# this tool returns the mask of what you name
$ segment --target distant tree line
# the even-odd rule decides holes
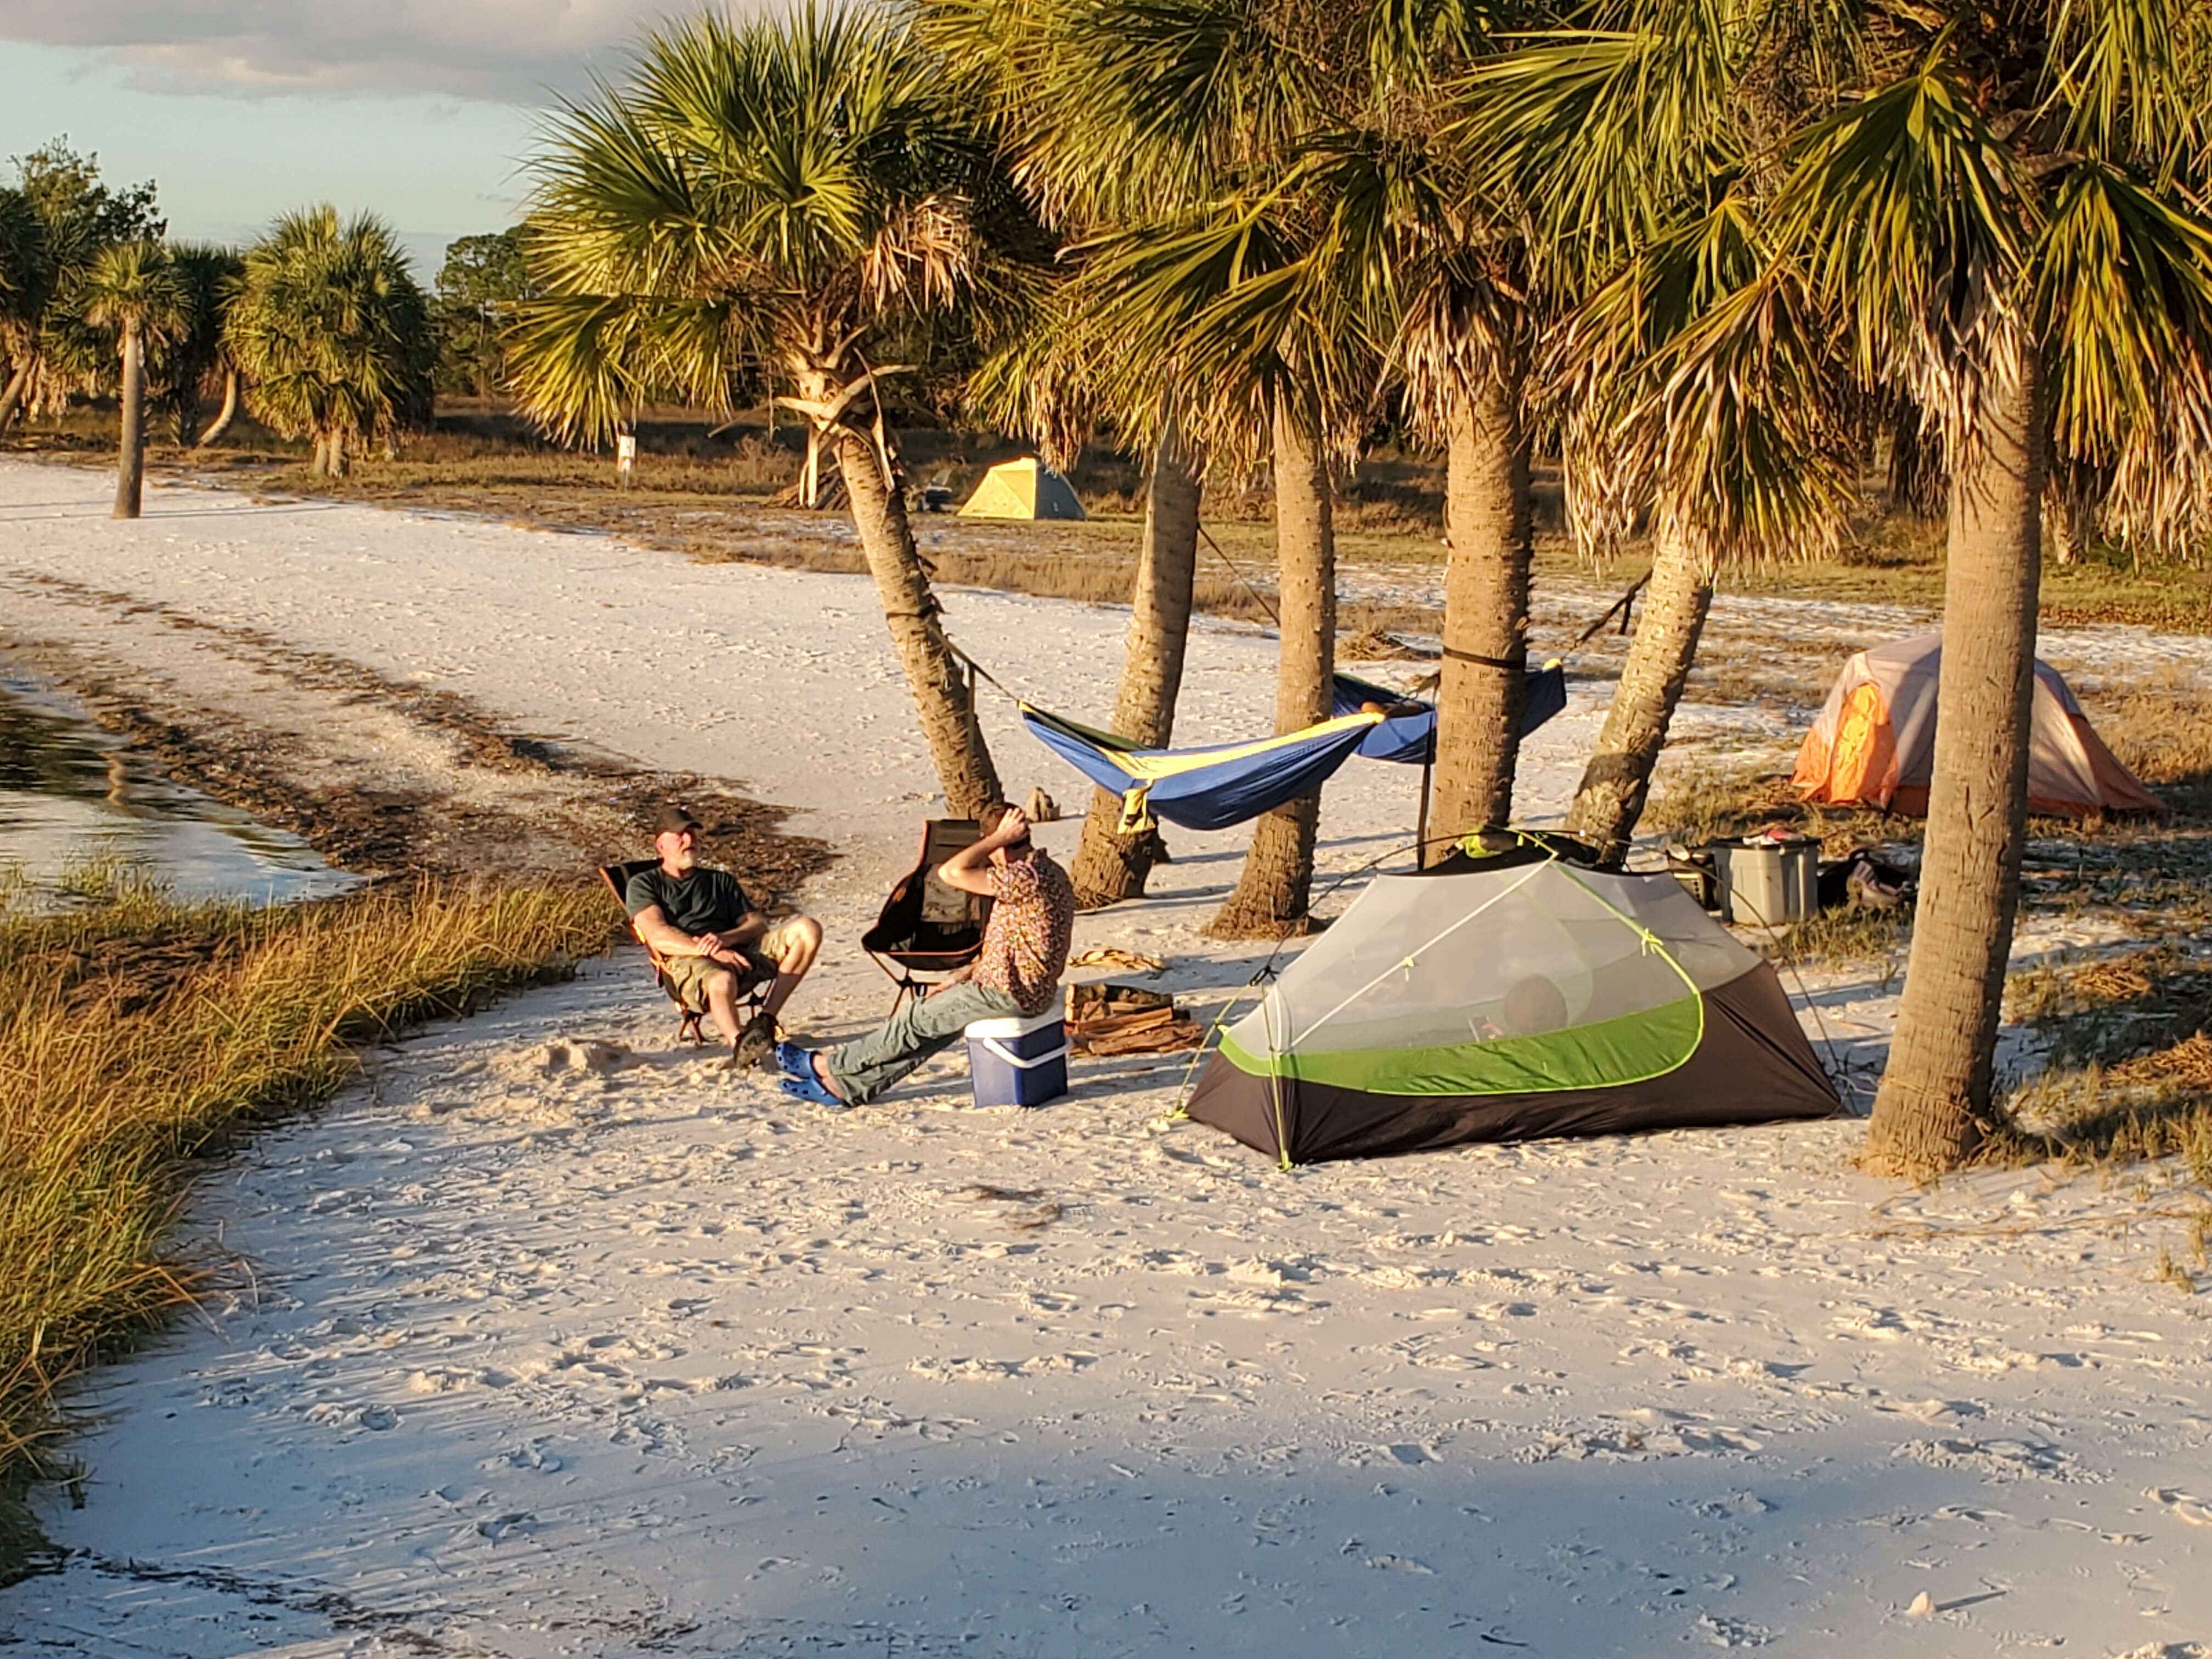
[[[74,399],[114,396],[124,414],[118,512],[134,516],[147,433],[159,430],[176,445],[207,446],[224,435],[242,409],[278,435],[310,441],[317,473],[343,477],[360,457],[429,424],[436,390],[492,395],[505,377],[502,336],[516,303],[533,293],[515,230],[461,239],[451,246],[434,295],[416,283],[391,230],[373,215],[344,219],[326,205],[285,215],[245,251],[170,240],[151,181],[118,188],[102,180],[95,156],[78,154],[63,139],[15,160],[14,181],[0,185],[0,434],[22,418],[57,416]]]

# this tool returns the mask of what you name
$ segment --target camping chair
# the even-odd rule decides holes
[[[980,951],[993,899],[951,887],[936,876],[939,866],[981,839],[981,825],[974,820],[926,820],[920,857],[915,866],[895,884],[875,924],[862,936],[861,945],[897,988],[891,1010],[895,1015],[908,996],[918,998],[974,961]]]
[[[707,1010],[690,1008],[681,998],[668,971],[665,958],[648,944],[631,921],[629,927],[633,937],[647,950],[657,982],[676,1005],[680,1015],[677,1040],[703,1045],[706,1040],[701,1024]],[[599,874],[627,914],[626,890],[630,878],[657,865],[658,860],[646,859],[597,866]],[[736,1006],[740,1010],[758,1006],[766,993],[767,985],[758,985],[738,996]]]

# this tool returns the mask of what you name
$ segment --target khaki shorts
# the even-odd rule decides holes
[[[710,976],[720,972],[732,975],[734,994],[741,998],[756,987],[772,980],[778,971],[777,963],[790,942],[790,930],[799,919],[793,918],[775,925],[753,944],[736,948],[746,964],[742,969],[694,955],[665,958],[663,971],[670,988],[689,1011],[703,1012],[707,1009],[706,984]]]

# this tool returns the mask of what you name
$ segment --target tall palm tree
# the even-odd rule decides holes
[[[1813,554],[1831,550],[1848,505],[1854,436],[1845,364],[1834,345],[1835,319],[1814,294],[1804,273],[1762,234],[1754,191],[1730,188],[1706,214],[1660,235],[1580,307],[1553,345],[1565,394],[1603,415],[1617,458],[1651,507],[1654,553],[1644,609],[1604,724],[1571,807],[1566,825],[1614,866],[1625,860],[1709,611],[1717,569],[1732,561]]]
[[[1943,660],[1920,901],[1897,1030],[1864,1154],[1872,1168],[1919,1176],[1952,1165],[1972,1150],[1990,1115],[1995,1037],[2019,891],[2041,545],[2041,497],[2054,460],[2099,468],[2112,480],[2111,508],[2146,538],[2179,542],[2203,532],[2212,477],[2212,219],[2204,194],[2212,81],[2212,21],[2185,0],[2026,0],[1993,13],[1958,5],[1883,16],[1891,50],[1850,99],[1804,136],[1778,209],[1849,319],[1850,341],[1867,380],[1905,392],[1936,416],[1950,482]]]
[[[143,475],[146,356],[149,348],[177,337],[190,325],[191,296],[167,249],[157,241],[139,240],[107,247],[95,258],[85,276],[79,300],[85,323],[115,334],[120,355],[120,433],[118,486],[112,517],[136,520],[141,514]]]
[[[1567,822],[1615,862],[1625,855],[1703,628],[1718,561],[1765,555],[1832,533],[1832,432],[1823,389],[1834,357],[1806,319],[1811,300],[1756,223],[1757,205],[1776,184],[1768,151],[1798,114],[1803,88],[1773,68],[1781,52],[1801,46],[1818,64],[1833,53],[1802,43],[1806,17],[1779,0],[1591,0],[1557,27],[1528,33],[1506,52],[1477,61],[1455,87],[1460,114],[1449,131],[1481,189],[1527,208],[1535,281],[1579,301],[1542,354],[1566,457],[1585,516],[1620,527],[1640,506],[1654,524],[1654,569],[1632,651]],[[1763,434],[1763,447],[1711,443],[1711,433]],[[1738,327],[1779,326],[1771,337],[1726,339],[1727,319]],[[1711,371],[1723,362],[1749,374],[1740,382]]]
[[[598,441],[616,431],[647,395],[672,391],[720,409],[749,373],[791,389],[780,400],[805,416],[813,442],[836,458],[862,547],[949,805],[971,814],[999,795],[1000,785],[907,516],[904,477],[884,390],[921,325],[955,310],[989,311],[1020,294],[1045,245],[1009,185],[975,114],[900,17],[810,3],[788,15],[735,22],[708,15],[649,36],[627,84],[565,112],[537,160],[527,249],[543,295],[521,305],[511,342],[511,379],[525,411],[564,438]]]
[[[1103,238],[1082,282],[1095,285],[1099,307],[1129,343],[1123,369],[1174,362],[1210,390],[1201,439],[1215,457],[1267,454],[1273,476],[1278,572],[1277,731],[1292,732],[1327,719],[1331,709],[1335,623],[1334,465],[1350,449],[1354,416],[1372,380],[1374,353],[1353,307],[1318,274],[1328,267],[1306,258],[1326,222],[1324,205],[1294,189],[1258,188]],[[1276,937],[1308,927],[1319,793],[1274,807],[1257,820],[1238,885],[1208,927],[1218,937]]]
[[[285,216],[245,256],[222,331],[224,348],[247,384],[246,402],[256,417],[283,436],[311,439],[317,474],[343,477],[355,454],[371,442],[387,441],[426,404],[434,348],[428,305],[390,229],[371,214],[342,222],[334,208],[322,205]]]
[[[167,228],[156,212],[151,183],[114,190],[102,182],[96,161],[56,141],[18,159],[18,182],[0,208],[0,349],[10,361],[4,385],[0,385],[0,431],[25,410],[58,409],[74,392],[104,380],[113,343],[84,319],[81,289],[94,262],[105,249],[139,240],[161,240]]]
[[[1079,243],[1189,201],[1188,128],[1169,135],[1145,114],[1127,78],[1138,66],[1127,54],[1108,54],[1112,75],[1102,96],[1101,47],[1118,37],[1117,7],[1086,0],[925,0],[920,14],[923,36],[972,89],[1024,197],[1063,242]],[[1144,517],[1131,595],[1132,615],[1110,726],[1116,732],[1149,748],[1171,743],[1194,587],[1205,456],[1187,429],[1188,399],[1171,371],[1139,392],[1146,406],[1134,410],[1102,410],[1099,368],[1116,344],[1098,327],[1069,282],[1081,257],[1063,257],[1062,275],[1036,324],[1013,336],[1013,347],[989,362],[969,389],[978,412],[1006,429],[1027,432],[1052,464],[1071,463],[1092,424],[1113,417],[1124,441],[1151,441]],[[1157,831],[1121,834],[1121,798],[1095,787],[1070,875],[1081,906],[1094,909],[1139,895],[1164,848]]]
[[[1084,153],[1146,180],[1146,192],[1083,248],[1074,302],[1101,319],[1106,400],[1123,425],[1156,433],[1169,411],[1214,468],[1234,470],[1267,457],[1274,483],[1280,628],[1276,706],[1277,729],[1293,730],[1328,717],[1335,617],[1333,466],[1347,453],[1374,386],[1374,355],[1360,306],[1334,281],[1338,265],[1314,257],[1330,222],[1326,177],[1317,169],[1285,168],[1305,132],[1342,120],[1364,84],[1368,15],[1313,0],[1117,0],[1084,9],[1071,42],[1089,70],[1090,93],[1070,111]],[[1258,820],[1237,887],[1209,926],[1221,936],[1273,936],[1307,926],[1319,796],[1279,806]]]
[[[1524,686],[1533,547],[1531,459],[1541,419],[1534,400],[1535,353],[1548,301],[1523,242],[1529,214],[1499,171],[1467,153],[1453,85],[1468,68],[1543,19],[1545,7],[1534,2],[1476,7],[1458,0],[1382,0],[1364,16],[1364,80],[1347,120],[1308,138],[1301,163],[1318,172],[1336,206],[1325,256],[1341,265],[1334,282],[1365,297],[1416,425],[1444,451],[1447,562],[1430,849],[1441,849],[1469,830],[1510,821]]]

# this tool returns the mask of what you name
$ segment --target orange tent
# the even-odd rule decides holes
[[[1933,759],[1942,635],[1933,633],[1863,650],[1848,661],[1799,752],[1792,781],[1807,799],[1876,807],[1911,815],[1925,814]],[[2129,772],[2098,736],[2062,676],[2039,659],[2034,666],[2027,806],[2038,814],[2087,816],[2107,811],[2162,811],[2164,804]]]

